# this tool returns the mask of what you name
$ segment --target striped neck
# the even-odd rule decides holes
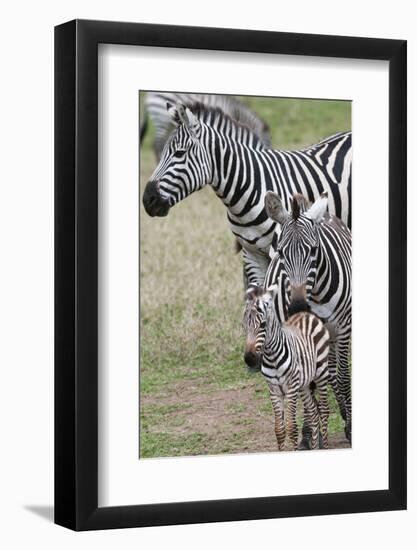
[[[262,373],[268,378],[279,378],[283,375],[287,376],[295,363],[293,360],[294,348],[292,344],[290,335],[279,321],[273,307],[273,311],[269,312],[267,322],[267,329],[264,350],[262,360]]]
[[[287,337],[282,325],[277,316],[275,311],[275,307],[273,304],[268,312],[267,321],[267,328],[266,332],[265,341],[264,353],[267,357],[271,350],[275,355],[278,350],[282,350],[288,346]]]
[[[231,217],[240,220],[249,211],[257,215],[264,210],[263,203],[263,195],[267,192],[263,188],[263,180],[258,173],[258,164],[256,160],[257,156],[262,153],[258,142],[254,142],[252,133],[244,129],[240,129],[237,136],[232,133],[226,135],[206,126],[206,131],[211,134],[209,140],[211,147],[213,163],[212,177],[212,186],[215,192],[227,208]]]

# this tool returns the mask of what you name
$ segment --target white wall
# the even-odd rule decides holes
[[[401,38],[409,40],[409,152],[416,151],[417,41],[412,1],[339,3],[334,0],[283,2],[228,3],[218,0],[202,3],[179,0],[148,2],[78,0],[55,2],[43,0],[36,2],[8,2],[2,8],[1,43],[0,129],[1,141],[0,183],[2,190],[0,202],[1,246],[0,292],[1,346],[0,415],[1,421],[0,515],[2,526],[0,537],[3,548],[71,548],[110,547],[137,548],[210,548],[232,544],[246,549],[265,545],[301,547],[307,542],[313,548],[343,548],[362,547],[365,542],[380,550],[416,540],[414,527],[417,517],[416,480],[416,401],[412,392],[416,386],[415,320],[416,292],[411,284],[409,291],[410,352],[409,357],[409,512],[262,521],[211,525],[184,526],[76,534],[53,525],[38,514],[48,515],[52,501],[53,443],[53,286],[53,26],[75,17],[82,18],[244,28],[299,32]],[[417,217],[409,215],[409,283],[417,280],[415,252]],[[417,201],[414,154],[409,156],[409,205],[415,205]]]

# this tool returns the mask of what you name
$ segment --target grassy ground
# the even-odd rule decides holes
[[[140,295],[141,305],[140,336],[140,457],[150,457],[269,451],[276,451],[272,411],[266,385],[261,375],[248,374],[243,361],[243,335],[241,326],[243,295],[241,258],[234,253],[234,241],[226,223],[225,208],[210,189],[206,188],[175,206],[166,218],[149,218],[140,203]],[[271,125],[273,145],[278,148],[293,148],[309,145],[330,134],[350,128],[350,106],[349,102],[251,98],[242,98]],[[140,161],[141,192],[155,166],[155,159],[152,152],[152,128],[141,146]],[[342,424],[332,395],[332,411],[330,425],[333,446],[344,446],[341,436]]]

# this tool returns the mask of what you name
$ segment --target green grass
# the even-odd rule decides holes
[[[186,456],[202,454],[198,451],[211,443],[210,438],[203,433],[193,432],[190,434],[175,435],[169,432],[152,432],[144,430],[140,445],[142,457],[155,457]]]
[[[351,129],[351,101],[327,101],[304,99],[291,99],[285,98],[274,100],[266,98],[240,97],[240,99],[267,121],[271,129],[272,143],[276,148],[285,149],[301,148],[315,143],[323,138],[340,131],[346,131]]]
[[[243,335],[241,325],[243,306],[243,291],[241,257],[234,253],[234,241],[226,221],[226,210],[210,188],[205,188],[174,207],[166,218],[149,218],[140,205],[140,457],[176,456],[276,450],[273,428],[273,415],[266,384],[261,375],[247,373],[243,360]],[[271,126],[273,146],[281,149],[307,146],[333,133],[350,129],[350,102],[252,98],[242,98]],[[156,164],[152,149],[152,127],[141,147],[140,159],[141,193]],[[330,434],[339,433],[344,428],[331,393]]]

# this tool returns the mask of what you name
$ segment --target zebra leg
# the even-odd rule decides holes
[[[297,400],[298,396],[298,392],[296,387],[290,387],[287,394],[286,399],[287,403],[286,410],[286,431],[289,435],[290,447],[291,450],[296,450],[298,441],[298,431],[296,421]]]
[[[279,451],[284,450],[285,440],[286,432],[285,434],[284,413],[284,403],[283,396],[280,390],[277,386],[272,384],[268,384],[270,393],[270,396],[274,412],[275,418],[275,433],[277,441]]]
[[[298,450],[308,450],[310,449],[311,441],[311,437],[312,433],[311,428],[307,421],[307,417],[308,415],[305,409],[304,408],[303,414],[304,412],[304,419],[302,429],[302,438],[298,446]]]
[[[337,379],[337,384],[344,400],[346,416],[345,419],[345,435],[349,442],[351,442],[351,381],[349,365],[350,349],[350,331],[339,335],[337,343],[337,360],[338,364]]]
[[[327,386],[327,377],[325,377],[317,383],[317,393],[319,398],[318,403],[318,409],[320,420],[321,429],[320,448],[327,449],[328,447],[328,432],[329,408]]]
[[[312,433],[311,426],[308,421],[308,413],[304,406],[304,400],[303,403],[303,419],[302,434],[302,438],[298,446],[298,450],[310,450],[311,444],[311,439]],[[310,386],[310,391],[314,393],[314,385],[313,382]]]
[[[328,369],[328,379],[333,391],[337,401],[342,419],[346,422],[346,412],[345,401],[339,386],[337,371],[336,346],[334,343],[332,343],[329,350]]]
[[[242,252],[244,275],[244,282],[246,278],[246,285],[245,290],[251,284],[259,286],[263,286],[270,259],[268,255],[266,255],[259,251],[250,250],[243,248]]]
[[[316,401],[313,396],[309,387],[302,389],[301,395],[306,413],[308,417],[307,421],[311,427],[311,449],[319,449],[319,439],[320,423],[319,414]]]
[[[312,429],[309,423],[308,419],[309,417],[308,412],[304,407],[303,413],[304,417],[302,429],[302,438],[298,446],[298,450],[310,450],[311,448]],[[316,404],[318,408],[318,404],[314,394],[314,392],[316,385],[313,381],[310,385],[310,391],[313,399]],[[319,449],[325,448],[321,432],[319,428]]]

